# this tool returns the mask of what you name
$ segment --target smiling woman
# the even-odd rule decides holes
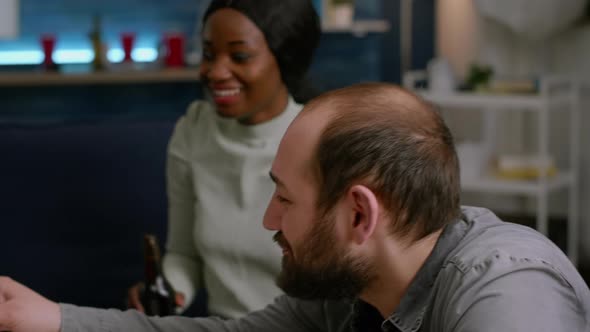
[[[264,35],[252,21],[235,9],[221,9],[210,15],[204,27],[203,34],[203,59],[201,65],[201,76],[205,85],[215,104],[218,114],[223,117],[238,118],[241,123],[248,124],[256,124],[265,122],[283,112],[288,100],[288,93],[286,85],[282,82],[279,67],[265,40]],[[226,22],[232,22],[231,26]]]
[[[164,272],[177,292],[185,297],[178,302],[184,307],[189,305],[199,287],[207,289],[209,313],[224,318],[238,317],[250,311],[261,309],[272,301],[280,292],[273,282],[280,269],[281,252],[272,239],[272,234],[262,228],[263,213],[273,192],[273,184],[267,175],[282,135],[303,106],[293,99],[309,66],[320,35],[319,20],[310,0],[213,0],[204,15],[202,28],[203,56],[200,72],[206,99],[192,103],[187,112],[178,122],[168,146],[167,181],[169,216],[167,248],[164,258]],[[129,300],[132,306],[141,310],[138,293],[139,286],[130,290]]]

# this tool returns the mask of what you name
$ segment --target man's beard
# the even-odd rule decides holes
[[[356,258],[347,253],[342,245],[338,245],[334,233],[334,225],[335,219],[328,212],[325,217],[317,221],[306,234],[297,251],[299,255],[295,258],[293,248],[290,247],[280,231],[273,238],[284,248],[289,248],[289,254],[282,256],[282,269],[276,281],[278,286],[289,296],[307,300],[314,300],[318,299],[329,300],[354,299],[361,293],[374,278],[374,272],[369,263],[368,259]]]

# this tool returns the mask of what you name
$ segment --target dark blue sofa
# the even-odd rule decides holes
[[[164,246],[166,230],[165,161],[167,144],[175,122],[198,90],[193,84],[175,85],[17,89],[0,91],[0,272],[21,282],[53,300],[89,306],[123,308],[127,288],[143,277],[142,236],[144,232],[156,233]],[[201,315],[206,312],[202,296],[188,314]]]
[[[164,172],[166,144],[173,127],[173,121],[154,122],[38,125],[4,127],[0,129],[0,153],[2,157],[0,177],[0,193],[2,228],[0,274],[7,274],[55,300],[101,307],[122,307],[126,288],[142,277],[141,236],[143,232],[155,232],[164,242],[166,227],[166,205]]]

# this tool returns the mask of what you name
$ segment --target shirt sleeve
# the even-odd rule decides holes
[[[585,314],[581,312],[582,308],[571,285],[562,277],[561,273],[546,262],[532,259],[522,259],[498,254],[482,263],[473,267],[463,276],[462,285],[455,293],[450,302],[448,316],[454,318],[444,331],[463,332],[474,332],[501,331],[522,332],[582,331],[586,329]]]
[[[168,226],[166,248],[163,264],[164,273],[176,290],[183,293],[185,297],[185,307],[191,303],[196,291],[200,287],[201,263],[200,256],[195,246],[193,238],[195,196],[193,186],[193,176],[191,166],[191,130],[196,122],[200,103],[195,101],[189,108],[186,114],[178,120],[168,145],[166,169],[166,183],[168,202]]]
[[[121,311],[113,309],[100,309],[76,306],[68,304],[60,304],[62,315],[62,323],[61,332],[76,332],[80,331],[93,332],[161,332],[191,331],[198,332],[316,332],[343,332],[349,330],[350,305],[345,303],[337,303],[302,301],[284,295],[277,298],[274,303],[269,305],[264,309],[249,314],[239,319],[229,320],[223,320],[215,317],[203,318],[193,318],[176,316],[162,317],[148,317],[134,310]]]

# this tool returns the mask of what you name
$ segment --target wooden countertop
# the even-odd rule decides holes
[[[181,68],[183,69],[143,70],[126,70],[80,73],[38,72],[0,72],[0,87],[53,86],[84,85],[127,84],[162,83],[171,82],[199,82],[199,71],[195,68]]]

